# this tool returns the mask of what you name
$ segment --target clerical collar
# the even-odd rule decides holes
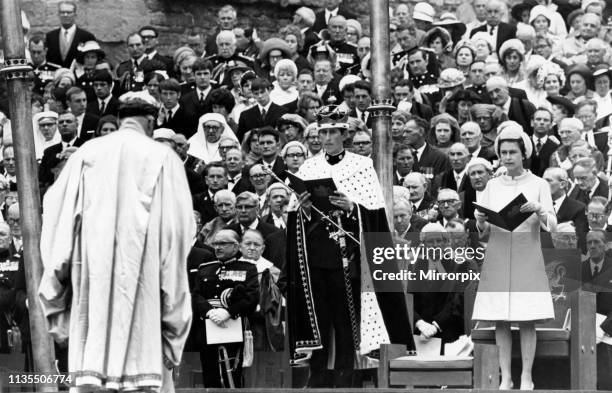
[[[345,155],[345,151],[343,149],[341,152],[335,155],[331,155],[326,153],[325,156],[326,161],[331,165],[334,165],[338,163],[343,159]]]

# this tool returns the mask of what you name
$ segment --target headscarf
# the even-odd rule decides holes
[[[43,154],[45,149],[51,146],[61,142],[61,137],[57,129],[57,121],[59,116],[56,112],[50,111],[44,111],[38,113],[33,116],[33,128],[34,134],[35,154],[37,160],[42,159]],[[44,136],[40,130],[38,125],[39,121],[44,118],[51,118],[55,120],[56,124],[56,131],[51,140],[46,141]]]
[[[239,142],[223,115],[216,113],[207,113],[199,118],[197,131],[188,141],[190,145],[188,152],[188,154],[200,159],[207,164],[211,162],[221,160],[221,157],[218,146],[221,139],[225,138],[229,138]],[[206,139],[205,133],[203,127],[208,121],[215,121],[221,124],[223,131],[219,140],[214,143],[209,143]]]

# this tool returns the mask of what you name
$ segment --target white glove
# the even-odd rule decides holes
[[[224,326],[223,325],[229,318],[230,320],[230,315],[228,311],[226,309],[222,308],[216,308],[218,309],[213,309],[208,312],[206,316],[214,323],[220,326]]]
[[[426,322],[422,320],[418,320],[420,321],[417,321],[416,326],[419,330],[420,331],[422,336],[428,339],[436,335],[438,331],[438,330],[434,325]]]

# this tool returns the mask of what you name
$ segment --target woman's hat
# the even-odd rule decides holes
[[[259,59],[263,61],[267,61],[269,53],[273,50],[280,50],[286,58],[290,58],[291,51],[287,43],[281,38],[274,37],[266,40],[263,44],[259,57]]]
[[[547,20],[548,18],[549,24],[550,24],[552,20],[552,17],[549,10],[546,6],[542,5],[538,5],[534,7],[533,7],[530,12],[529,23],[531,23],[539,16],[544,16]]]
[[[429,3],[423,2],[419,2],[414,6],[412,18],[418,20],[433,23],[435,12],[434,8]]]
[[[499,59],[503,59],[506,52],[513,49],[517,51],[523,58],[525,54],[525,49],[524,45],[520,40],[516,39],[509,39],[502,44],[499,50]]]
[[[463,89],[454,93],[448,100],[450,102],[470,101],[473,104],[482,103],[482,97],[473,91],[467,89]]]
[[[105,58],[105,53],[97,42],[92,40],[93,41],[88,41],[81,43],[77,46],[77,52],[76,59],[78,63],[83,64],[84,60],[84,55],[89,52],[94,52],[97,56],[99,62]]]
[[[606,64],[598,64],[593,71],[593,78],[594,80],[601,76],[607,75],[611,82],[612,82],[612,69]]]
[[[438,85],[440,89],[451,88],[456,87],[462,85],[466,80],[465,76],[462,71],[455,68],[449,68],[442,70],[438,79]]]
[[[433,23],[434,26],[451,27],[455,27],[457,36],[463,36],[466,31],[466,25],[457,18],[456,15],[450,12],[446,12],[440,15],[439,20]]]
[[[590,68],[585,64],[575,64],[569,68],[566,72],[568,82],[572,74],[578,74],[582,76],[586,82],[587,88],[592,90],[593,86],[593,74]]]
[[[450,34],[444,27],[435,26],[426,32],[421,41],[421,46],[425,47],[429,47],[429,45],[435,35],[438,34],[441,36],[442,41],[442,45],[445,51],[449,52],[452,50],[452,46],[453,42]]]
[[[522,22],[522,16],[523,12],[527,10],[531,10],[532,8],[538,4],[536,0],[526,0],[521,3],[519,3],[513,6],[511,10],[511,14],[514,20],[518,22]]]
[[[531,157],[533,151],[533,147],[530,139],[528,135],[524,132],[522,127],[518,123],[514,122],[505,122],[500,125],[501,130],[498,133],[498,135],[494,143],[494,149],[499,158],[499,147],[500,141],[507,140],[522,140],[525,147],[525,158],[528,159]]]
[[[570,100],[562,96],[558,95],[554,96],[549,96],[545,98],[552,104],[561,106],[565,108],[567,112],[569,117],[572,117],[575,113],[576,107],[574,103]]]

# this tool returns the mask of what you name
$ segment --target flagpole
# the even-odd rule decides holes
[[[23,243],[23,259],[27,288],[32,351],[33,355],[34,373],[56,373],[54,362],[54,349],[38,297],[38,288],[43,272],[39,246],[40,242],[41,224],[40,192],[39,190],[32,124],[31,99],[30,87],[32,70],[25,57],[25,46],[22,28],[20,7],[17,0],[1,0],[1,10],[2,35],[4,42],[5,65],[0,71],[7,84],[13,141],[16,163],[18,186],[18,196]],[[52,391],[57,389],[56,385],[38,385],[39,390]]]

